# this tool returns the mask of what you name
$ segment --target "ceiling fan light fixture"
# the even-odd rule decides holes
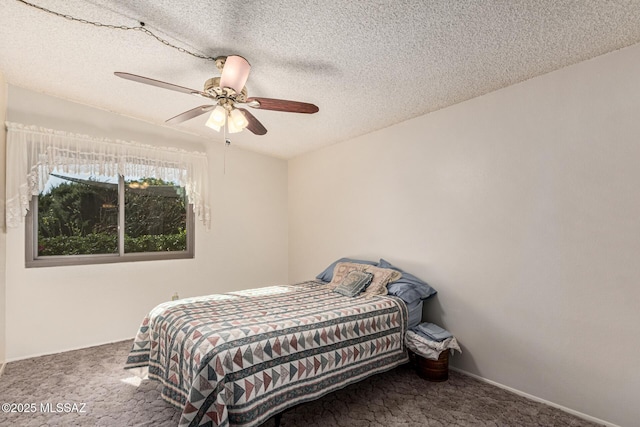
[[[240,128],[238,129],[243,129],[248,125],[248,121],[245,117],[240,110],[234,109],[230,112],[230,121],[232,121],[235,127]]]
[[[222,126],[223,127],[225,123],[227,113],[224,107],[218,105],[212,112],[209,118],[206,123],[206,127],[207,126],[219,132]]]
[[[237,126],[233,119],[232,120],[231,116],[229,120],[227,120],[227,130],[229,134],[238,133],[240,132],[244,129],[241,127]]]
[[[243,57],[235,55],[236,56],[228,56],[225,61],[220,80],[220,87],[227,87],[232,89],[239,94],[243,89],[248,78],[251,67],[248,61]]]

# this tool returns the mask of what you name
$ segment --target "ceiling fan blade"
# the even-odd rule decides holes
[[[229,87],[239,94],[243,89],[248,78],[251,67],[249,63],[245,58],[235,55],[237,56],[228,56],[225,61],[221,75],[220,82],[220,87]]]
[[[247,120],[249,124],[245,127],[256,135],[263,135],[267,133],[267,129],[263,126],[261,122],[247,110],[242,108],[235,108],[240,111],[241,111],[244,116]]]
[[[167,120],[166,119],[166,123],[177,124],[191,119],[206,113],[214,109],[216,105],[203,105],[198,107],[197,107],[182,113]]]
[[[119,77],[137,82],[163,88],[188,94],[196,95],[202,97],[211,98],[210,96],[203,92],[197,90],[184,87],[149,78],[133,74],[121,72],[114,72],[115,75]]]
[[[248,98],[246,102],[251,107],[260,109],[278,111],[311,114],[318,112],[320,110],[316,105],[308,103],[293,101],[268,98],[252,97],[254,98]]]

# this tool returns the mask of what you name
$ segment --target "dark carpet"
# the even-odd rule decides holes
[[[133,341],[125,341],[116,343],[9,363],[0,379],[0,403],[15,403],[13,409],[23,412],[0,412],[0,426],[177,426],[180,416],[179,411],[161,399],[159,382],[145,380],[137,383],[131,372],[122,369]],[[449,381],[438,383],[422,380],[409,366],[405,365],[347,387],[313,402],[304,404],[284,413],[281,427],[321,427],[342,426],[346,427],[383,426],[387,427],[458,426],[592,426],[596,425],[549,406],[532,401],[459,373],[450,372]],[[272,418],[262,426],[271,427],[275,424]]]

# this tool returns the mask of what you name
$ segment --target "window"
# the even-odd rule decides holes
[[[26,266],[32,267],[183,258],[194,258],[194,220],[193,209],[187,200],[184,188],[161,179],[140,177],[112,176],[95,176],[84,174],[59,173],[55,171],[49,174],[47,183],[37,197],[32,198],[26,222]]]
[[[209,203],[208,157],[206,153],[139,143],[134,141],[112,140],[23,124],[7,122],[7,166],[5,218],[7,227],[19,227],[26,220],[26,266],[31,267],[194,257],[194,227],[195,217],[209,230],[211,223],[211,209]]]

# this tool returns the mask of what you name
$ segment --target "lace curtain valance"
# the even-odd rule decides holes
[[[128,141],[101,139],[38,127],[7,122],[7,184],[6,223],[8,227],[17,227],[26,215],[31,197],[40,193],[45,187],[49,174],[55,170],[68,173],[88,173],[93,175],[112,176],[119,175],[141,177],[153,177],[173,182],[185,188],[188,200],[193,205],[196,216],[208,227],[210,226],[210,209],[208,187],[208,166],[206,154],[187,151],[175,148],[157,147]]]

